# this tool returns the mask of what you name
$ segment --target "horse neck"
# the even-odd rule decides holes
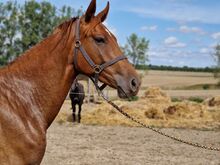
[[[72,83],[76,76],[73,65],[73,56],[73,51],[74,27],[70,26],[65,33],[60,32],[52,35],[37,45],[27,52],[16,61],[12,65],[7,68],[10,73],[10,77],[8,73],[8,77],[12,79],[17,79],[28,82],[32,86],[31,93],[33,96],[36,103],[41,114],[44,119],[47,128],[48,128],[57,115],[65,99],[70,88]],[[63,33],[66,36],[62,36]]]

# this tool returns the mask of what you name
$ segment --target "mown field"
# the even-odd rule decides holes
[[[139,127],[138,125],[130,121],[116,111],[101,99],[98,99],[98,104],[91,103],[83,105],[82,120],[81,124],[72,124],[70,101],[67,99],[64,103],[62,108],[54,123],[48,131],[48,145],[45,157],[43,161],[42,165],[62,164],[66,165],[71,164],[78,164],[82,165],[87,164],[127,164],[131,165],[136,164],[184,164],[191,165],[220,164],[219,152],[208,151],[192,147],[173,141],[144,128]],[[142,79],[142,86],[137,98],[132,101],[121,100],[117,98],[114,90],[110,89],[106,92],[112,100],[132,116],[146,124],[157,128],[172,135],[178,136],[186,140],[202,143],[207,145],[220,147],[220,141],[219,137],[220,129],[220,91],[216,86],[217,80],[213,78],[212,74],[208,73],[179,72],[159,71],[152,71],[144,72],[140,72]]]
[[[165,91],[170,97],[184,98],[195,97],[208,98],[210,97],[219,95],[220,91],[220,87],[216,85],[218,81],[218,80],[214,78],[212,73],[200,72],[191,72],[169,71],[153,71],[149,70],[151,71],[139,71],[139,74],[142,80],[142,84],[138,96],[143,96],[145,91],[149,87],[159,87]],[[108,88],[107,89],[109,90],[105,90],[105,94],[106,92],[110,98],[115,99],[113,98],[118,99],[117,94],[117,93],[114,89]],[[81,81],[84,85],[86,92],[87,90],[87,85],[85,81]],[[94,93],[95,90],[93,86],[91,86],[91,93]]]

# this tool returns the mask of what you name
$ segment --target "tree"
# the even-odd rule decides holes
[[[5,59],[3,57],[3,51],[5,49],[3,49],[5,37],[3,32],[2,34],[3,21],[5,16],[5,12],[4,8],[3,3],[0,3],[0,65],[5,62]]]
[[[126,55],[127,55],[132,62],[135,67],[136,67],[141,64],[144,65],[145,65],[148,60],[148,53],[147,55],[149,44],[149,40],[145,40],[147,39],[143,37],[139,37],[134,33],[127,38],[127,44],[122,49],[125,54]]]
[[[54,5],[47,1],[38,2],[34,0],[25,1],[24,5],[20,5],[15,2],[17,1],[9,1],[6,3],[0,3],[0,66],[4,65],[11,61],[24,51],[35,45],[50,34],[56,26],[65,20],[78,15],[78,16],[82,14],[82,10],[77,10],[77,11],[70,7],[66,6],[61,7],[61,9],[57,9]]]
[[[214,58],[216,62],[216,66],[214,72],[214,77],[216,78],[220,78],[220,44],[217,44],[215,47],[213,57],[214,55]]]
[[[8,1],[5,5],[3,4],[1,5],[0,14],[0,34],[1,32],[0,51],[1,55],[0,60],[1,60],[0,64],[5,62],[7,61],[11,61],[16,56],[16,52],[18,48],[17,44],[18,40],[17,32],[18,30],[18,23],[17,19],[18,15],[18,6],[16,2]]]
[[[217,44],[215,47],[214,57],[216,61],[218,67],[220,67],[220,44]]]
[[[52,21],[52,20],[56,19],[55,14],[55,7],[51,6],[52,5],[48,2],[44,2],[40,3],[33,1],[26,1],[24,5],[24,6],[21,7],[21,13],[19,17],[19,22],[20,26],[22,51],[24,51],[35,45],[37,43],[43,38],[47,36],[51,30],[51,26],[55,26]]]

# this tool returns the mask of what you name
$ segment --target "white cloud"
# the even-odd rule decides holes
[[[210,53],[210,50],[207,48],[202,48],[198,51],[201,52],[199,53],[206,54]]]
[[[171,36],[169,37],[164,40],[164,44],[169,47],[177,48],[181,48],[186,47],[186,44],[179,41],[178,40],[176,37]]]
[[[157,52],[155,51],[148,50],[150,51],[148,52],[150,56],[157,56]]]
[[[220,32],[215,32],[217,33],[213,33],[211,36],[212,38],[218,40],[216,39],[220,39]]]
[[[184,25],[183,25],[179,27],[179,31],[185,33],[195,33],[200,35],[204,35],[205,33],[201,28],[197,27],[191,27]]]
[[[205,54],[199,52],[199,50],[197,51],[196,49],[195,51],[189,50],[184,49],[174,48],[165,47],[161,45],[157,46],[150,47],[149,51],[149,55],[150,63],[152,64],[163,65],[182,66],[187,66],[202,67],[211,66],[214,64],[214,60],[213,59],[209,53]],[[207,47],[203,47],[208,49],[210,49]]]
[[[193,2],[189,1],[186,2],[182,1],[170,1],[166,0],[164,3],[164,0],[159,0],[155,1],[151,0],[146,1],[138,1],[135,6],[130,6],[125,8],[128,8],[124,10],[132,12],[139,14],[141,16],[153,18],[157,18],[165,20],[170,20],[180,22],[195,22],[204,23],[219,24],[220,22],[220,17],[217,17],[220,13],[219,7],[214,5],[214,3],[209,3],[212,5],[208,7],[198,4],[198,5],[193,4]]]
[[[166,31],[173,32],[189,33],[194,33],[199,35],[203,35],[207,33],[200,28],[198,27],[190,27],[186,25],[181,25],[178,29],[176,28],[170,27],[166,29]]]
[[[151,26],[142,26],[141,29],[143,31],[156,31],[157,29],[157,25],[153,25]]]
[[[166,38],[164,42],[167,46],[168,45],[176,44],[178,41],[176,37],[171,37],[173,36]]]
[[[166,31],[172,32],[176,31],[176,29],[171,27],[167,27],[169,28],[166,28]]]
[[[218,43],[216,42],[212,43],[208,46],[212,49],[216,49],[214,48],[216,47]]]

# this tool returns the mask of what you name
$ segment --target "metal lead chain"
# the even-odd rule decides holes
[[[159,130],[154,128],[139,121],[131,116],[125,112],[119,107],[114,103],[104,96],[103,92],[97,89],[99,94],[103,97],[102,98],[115,108],[115,109],[123,115],[131,120],[136,123],[157,133],[164,136],[179,142],[184,143],[188,145],[194,146],[195,147],[202,148],[207,150],[220,151],[220,148],[213,147],[204,145],[197,143],[192,142],[181,139],[171,135],[169,135]]]

